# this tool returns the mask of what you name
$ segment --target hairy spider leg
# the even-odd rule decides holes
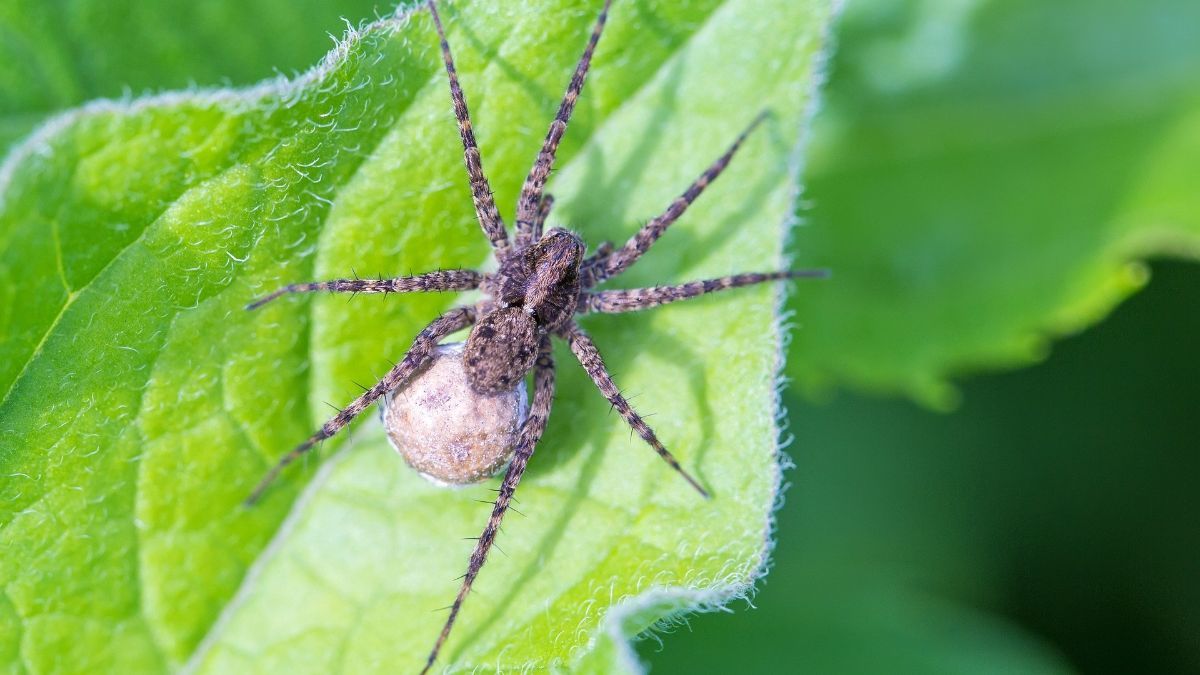
[[[471,270],[440,270],[423,274],[387,279],[340,279],[318,282],[291,284],[252,302],[246,306],[247,311],[256,309],[286,294],[323,291],[343,293],[386,293],[431,292],[469,290],[477,288],[483,280],[482,274]]]
[[[450,609],[450,613],[421,673],[429,671],[450,633],[464,601],[487,558],[515,492],[529,461],[544,431],[552,406],[555,387],[555,372],[550,336],[545,334],[540,338],[539,349],[534,372],[534,398],[527,417],[518,437],[512,461],[504,476],[488,522],[477,542],[471,557],[458,594]]]
[[[744,273],[675,285],[633,289],[600,291],[586,294],[584,302],[587,311],[606,313],[621,313],[641,310],[700,296],[708,293],[773,281],[801,278],[824,278],[830,276],[827,269],[803,269],[763,273]]]
[[[672,223],[676,221],[699,196],[725,169],[734,155],[749,135],[767,117],[764,111],[758,115],[739,135],[727,150],[710,166],[678,197],[673,201],[663,213],[648,222],[618,250],[609,257],[601,271],[602,273],[597,281],[616,276],[633,264],[647,251]]]
[[[562,100],[555,118],[550,125],[542,147],[523,185],[518,202],[515,225],[518,247],[529,243],[535,231],[535,222],[540,208],[542,192],[555,160],[556,152],[564,134],[578,98],[583,88],[592,57],[606,22],[611,0],[606,0],[597,19],[590,37]]]
[[[484,232],[499,257],[506,255],[510,245],[503,220],[497,209],[490,186],[483,169],[481,155],[474,135],[467,105],[457,75],[447,38],[434,0],[429,0],[428,5],[439,36],[441,51],[449,81],[451,96],[464,150],[464,158],[477,217]]]
[[[474,323],[476,313],[473,307],[461,307],[450,310],[434,320],[419,333],[401,361],[392,368],[382,379],[340,411],[304,442],[282,457],[268,472],[255,488],[245,502],[248,507],[257,502],[267,488],[284,468],[313,448],[316,444],[333,436],[367,408],[374,401],[407,381],[429,357],[430,353],[441,339]]]
[[[660,442],[652,429],[632,407],[619,391],[608,372],[599,351],[593,341],[579,326],[572,322],[560,331],[560,335],[568,341],[571,350],[599,390],[640,437],[647,443],[706,500],[710,495],[688,472],[683,469],[675,457]]]
[[[539,205],[537,216],[534,222],[530,241],[536,241],[541,239],[545,224],[552,209],[554,204],[554,197],[547,193],[542,199]],[[518,233],[518,241],[520,241],[520,233]]]
[[[603,280],[604,266],[614,249],[614,245],[609,241],[602,241],[596,248],[593,254],[584,260],[581,264],[580,276],[582,288],[590,288]]]

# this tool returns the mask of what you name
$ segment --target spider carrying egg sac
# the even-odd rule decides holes
[[[527,416],[528,406],[524,377],[513,388],[493,394],[479,394],[471,387],[462,361],[463,343],[453,343],[439,346],[432,352],[428,363],[407,383],[384,396],[381,415],[390,442],[405,461],[425,478],[439,485],[462,485],[479,482],[495,475],[507,465],[512,456],[518,433]]]

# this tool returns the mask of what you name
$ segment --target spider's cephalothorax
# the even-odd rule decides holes
[[[461,360],[471,388],[483,395],[509,390],[533,371],[533,401],[517,435],[512,461],[506,470],[489,519],[475,547],[455,601],[423,668],[430,669],[452,628],[465,599],[486,560],[522,476],[544,430],[552,405],[555,376],[550,337],[562,338],[602,394],[640,437],[703,497],[709,494],[678,462],[616,387],[594,343],[575,321],[577,314],[637,311],[726,289],[785,279],[826,276],[826,270],[792,270],[740,274],[676,285],[624,290],[593,290],[635,263],[723,170],[748,135],[765,117],[760,114],[729,148],[659,215],[646,223],[619,249],[604,242],[587,258],[581,237],[558,227],[542,232],[554,199],[543,190],[606,20],[611,0],[606,1],[519,197],[512,242],[494,201],[435,1],[428,3],[439,38],[477,217],[500,263],[495,274],[452,269],[389,279],[346,279],[289,285],[248,305],[252,309],[288,293],[319,291],[369,293],[481,290],[484,298],[474,305],[453,308],[423,328],[404,357],[379,381],[330,419],[314,434],[282,458],[259,483],[247,502],[254,503],[280,471],[319,443],[335,434],[376,400],[409,381],[431,357],[439,341],[458,330],[472,326]]]
[[[585,248],[581,239],[571,232],[555,228],[531,245],[505,256],[496,275],[485,277],[482,286],[485,293],[494,299],[495,305],[487,305],[467,340],[463,361],[471,386],[480,393],[491,394],[510,389],[533,368],[537,352],[537,336],[554,330],[569,322],[576,310],[580,288],[580,268]]]
[[[576,310],[580,288],[580,269],[586,247],[578,235],[559,228],[553,228],[537,241],[512,255],[507,256],[500,267],[496,292],[497,300],[505,306],[518,306],[535,319],[543,330],[555,330],[570,320]]]

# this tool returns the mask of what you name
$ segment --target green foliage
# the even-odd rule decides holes
[[[210,86],[231,82],[246,83],[269,76],[276,71],[309,67],[329,46],[322,36],[343,31],[339,17],[366,18],[379,4],[373,0],[255,0],[251,2],[189,2],[185,0],[9,0],[0,5],[0,109],[0,154],[49,114],[93,98],[137,94],[147,89],[176,89],[194,85]]]
[[[1045,356],[1048,338],[1087,327],[1147,279],[1139,258],[1153,253],[1196,257],[1200,252],[1200,120],[1200,52],[1193,27],[1200,25],[1200,5],[1190,0],[1092,0],[1040,1],[930,0],[922,2],[877,1],[851,2],[840,24],[839,49],[809,157],[806,198],[814,206],[794,239],[801,260],[834,267],[835,282],[796,292],[790,305],[804,329],[794,332],[787,372],[807,389],[842,383],[872,390],[901,391],[940,407],[955,400],[947,377],[979,369],[1024,364]]]
[[[482,263],[488,256],[470,209],[433,36],[425,19],[394,34],[376,29],[294,89],[262,88],[93,106],[64,118],[9,163],[0,188],[0,559],[0,662],[15,670],[171,669],[191,660],[203,671],[309,669],[387,670],[419,660],[432,639],[470,547],[486,515],[484,488],[449,493],[421,484],[392,456],[370,422],[299,503],[292,501],[317,462],[291,475],[258,511],[235,506],[268,463],[357,392],[450,298],[291,299],[248,317],[239,305],[280,281]],[[954,402],[950,376],[1040,358],[1050,337],[1091,324],[1146,280],[1139,256],[1197,254],[1200,123],[1196,4],[1188,1],[856,0],[841,23],[832,81],[808,157],[807,226],[792,233],[797,264],[833,266],[833,281],[796,288],[789,374],[809,392],[833,385],[906,393],[938,407]],[[755,289],[654,313],[589,322],[617,376],[669,442],[719,493],[703,506],[623,430],[563,351],[557,408],[514,517],[478,588],[446,656],[496,666],[557,658],[583,671],[606,671],[629,661],[623,638],[688,601],[720,599],[747,581],[760,559],[773,482],[771,292]],[[552,185],[560,201],[557,219],[597,240],[623,237],[688,182],[761,104],[777,112],[772,125],[625,284],[638,285],[775,265],[788,185],[785,177],[826,7],[699,1],[684,5],[619,1]],[[979,554],[926,546],[942,517],[970,534],[979,526],[937,500],[894,516],[906,529],[847,508],[846,494],[867,484],[852,467],[876,466],[874,494],[926,494],[946,458],[915,466],[891,433],[850,437],[850,449],[886,447],[887,457],[801,450],[808,464],[796,503],[811,522],[785,538],[779,564],[807,556],[770,586],[744,649],[775,659],[771,646],[795,646],[818,671],[879,662],[918,672],[1062,666],[1013,628],[901,589],[915,563],[926,581],[986,589],[991,573]],[[376,2],[76,2],[7,2],[0,10],[0,149],[55,112],[97,96],[253,80],[315,62],[339,13],[360,21]],[[446,9],[492,181],[507,214],[596,9],[586,2],[549,2],[538,18],[498,2],[461,2]],[[701,639],[691,666],[754,665],[724,643]],[[864,404],[823,425],[849,429],[866,417],[899,426]],[[804,448],[838,447],[820,428]],[[607,615],[611,599],[643,592]],[[800,434],[821,424],[798,417]],[[660,584],[690,589],[646,594]],[[853,557],[875,563],[845,570]]]
[[[797,465],[779,525],[772,572],[750,611],[731,621],[700,616],[660,651],[646,644],[654,672],[774,672],[782,652],[800,673],[1197,672],[1200,611],[1193,562],[1198,559],[1195,418],[1200,368],[1194,354],[1200,323],[1195,308],[1200,270],[1193,264],[1159,264],[1151,284],[1102,324],[1054,347],[1054,358],[1020,373],[969,378],[954,414],[931,414],[908,403],[840,393],[825,405],[786,395]],[[1089,297],[1069,280],[1115,274],[1135,255],[1195,257],[1200,208],[1197,135],[1200,7],[1193,0],[1005,2],[852,0],[838,24],[835,53],[810,149],[807,226],[794,232],[798,259],[834,266],[830,284],[796,289],[789,371],[806,385],[837,384],[905,391],[946,403],[945,377],[1029,360],[1028,340],[1080,328],[1120,297],[1106,282],[1095,287],[1095,304],[1059,323],[1049,307],[1070,308],[1065,289]],[[1046,298],[1024,287],[1040,283]]]
[[[413,668],[431,645],[472,543],[487,516],[487,486],[454,491],[433,488],[404,468],[371,425],[296,499],[312,469],[291,471],[259,508],[238,505],[269,464],[331,414],[323,401],[345,402],[405,349],[416,331],[454,298],[287,298],[250,315],[240,308],[249,298],[292,280],[484,264],[489,252],[473,218],[431,23],[420,13],[374,24],[341,43],[319,67],[294,82],[91,105],[57,119],[14,152],[0,175],[0,501],[1,657],[11,670],[151,672],[191,665],[201,672],[371,672]],[[501,545],[520,554],[493,555],[444,654],[446,662],[494,667],[560,662],[602,672],[631,664],[623,639],[669,611],[745,591],[763,563],[777,479],[774,372],[779,358],[774,289],[762,287],[648,314],[588,322],[618,380],[654,418],[661,436],[717,495],[704,503],[626,430],[564,351],[555,414],[520,492],[522,517],[509,518]],[[578,228],[592,241],[625,237],[700,172],[761,107],[775,114],[726,174],[626,282],[639,285],[777,266],[794,190],[794,159],[830,8],[822,1],[697,0],[670,4],[617,3],[552,184],[560,203],[555,220]],[[548,2],[537,11],[483,0],[447,6],[445,13],[501,212],[508,213],[595,13],[592,2]],[[68,87],[60,99],[12,104],[9,110],[45,110],[80,94]]]

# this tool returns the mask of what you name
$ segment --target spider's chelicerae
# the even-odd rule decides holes
[[[726,151],[659,215],[648,222],[619,249],[604,242],[589,257],[580,235],[557,227],[542,231],[554,199],[543,191],[605,23],[611,0],[606,0],[543,144],[520,192],[512,239],[494,202],[435,0],[427,3],[438,33],[476,214],[498,261],[497,273],[447,270],[390,279],[346,279],[289,285],[248,305],[250,310],[288,293],[322,291],[349,293],[429,292],[480,289],[484,298],[472,306],[456,307],[423,328],[404,357],[384,377],[329,420],[309,438],[279,460],[258,485],[247,502],[254,503],[282,470],[322,441],[337,433],[379,398],[409,381],[429,359],[440,340],[461,329],[472,327],[461,357],[470,387],[482,396],[510,390],[532,371],[534,392],[529,412],[516,437],[512,460],[504,475],[491,514],[471,556],[458,594],[422,671],[429,670],[448,636],[464,601],[485,562],[516,489],[546,425],[556,383],[550,336],[564,339],[597,388],[646,443],[704,498],[709,494],[679,463],[617,389],[592,339],[576,324],[576,314],[632,312],[731,288],[791,278],[826,276],[826,270],[795,270],[741,274],[677,285],[624,290],[594,290],[633,265],[724,169],[751,130],[764,118],[760,114]]]

